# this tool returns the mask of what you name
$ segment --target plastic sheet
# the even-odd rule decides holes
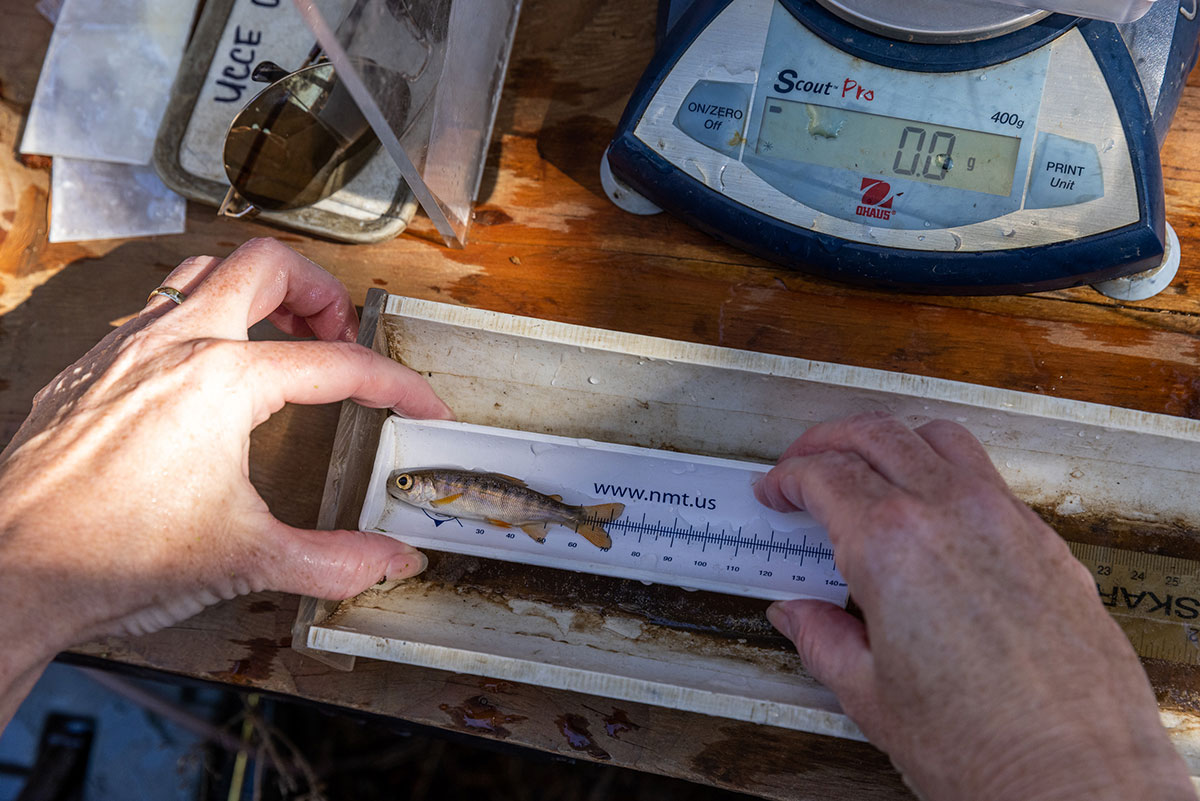
[[[194,14],[197,0],[69,0],[63,5],[49,46],[20,148],[21,152],[135,164],[150,163],[154,142]]]
[[[359,0],[344,14],[344,3],[333,0],[294,0],[341,77],[447,244],[464,244],[469,226],[472,204],[478,190],[522,0]]]
[[[50,242],[80,241],[180,233],[184,230],[186,206],[184,199],[165,186],[151,166],[125,164],[55,157],[52,167]]]

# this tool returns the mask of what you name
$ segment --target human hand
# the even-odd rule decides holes
[[[1053,530],[1011,493],[980,443],[962,426],[937,420],[913,431],[887,415],[870,414],[812,427],[791,445],[755,490],[760,501],[781,512],[805,509],[829,530],[839,568],[864,616],[865,623],[832,604],[811,600],[776,603],[767,612],[772,623],[795,643],[808,672],[836,693],[844,709],[872,742],[886,752],[924,799],[1195,799],[1191,783],[1159,720],[1156,700],[1134,651],[1099,599],[1093,579]]]
[[[389,407],[413,417],[451,418],[453,414],[416,372],[354,343],[359,323],[345,288],[321,268],[273,240],[254,240],[222,260],[203,256],[183,262],[164,282],[189,296],[180,306],[159,296],[40,392],[29,418],[0,457],[0,571],[9,627],[22,620],[31,629],[0,659],[0,679],[43,662],[67,645],[108,633],[138,634],[171,625],[222,599],[266,589],[331,598],[350,597],[386,577],[403,579],[424,569],[424,555],[379,533],[303,531],[277,521],[248,480],[249,432],[288,402],[317,405],[351,398],[370,407]],[[248,342],[247,328],[265,318],[287,333],[316,336],[320,342]]]

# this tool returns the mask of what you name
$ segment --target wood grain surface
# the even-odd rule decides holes
[[[447,250],[424,216],[394,242],[370,246],[339,245],[249,223],[216,218],[211,208],[190,204],[186,235],[53,246],[46,242],[49,173],[46,159],[22,159],[14,153],[51,29],[26,0],[0,1],[0,441],[10,440],[39,388],[142,304],[149,289],[187,255],[227,253],[251,236],[275,235],[339,275],[357,300],[377,286],[396,294],[637,333],[946,378],[1200,419],[1200,107],[1200,78],[1194,73],[1163,153],[1168,216],[1183,241],[1183,263],[1171,288],[1147,302],[1122,305],[1085,288],[1021,297],[913,297],[839,286],[775,267],[716,242],[666,215],[641,219],[620,212],[603,197],[596,168],[621,111],[652,52],[656,4],[637,0],[526,0],[468,247]],[[300,656],[287,647],[297,599],[263,594],[220,606],[151,638],[90,644],[82,652],[121,662],[272,691],[493,737],[541,749],[707,782],[773,798],[890,799],[910,797],[886,758],[868,746],[654,708],[621,706],[641,728],[612,738],[604,730],[614,704],[601,699],[363,660],[349,675]],[[296,525],[315,526],[338,408],[288,408],[255,432],[251,476],[279,518]],[[561,720],[567,712],[587,722],[595,750],[573,751]],[[466,722],[481,699],[498,713],[491,731]],[[1159,668],[1164,683],[1195,684],[1194,674]]]

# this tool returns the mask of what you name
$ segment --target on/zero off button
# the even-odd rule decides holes
[[[743,141],[752,84],[744,84],[703,80],[696,83],[679,109],[674,122],[675,126],[697,142],[727,155],[736,156]]]
[[[1074,140],[1043,132],[1039,138],[1036,157],[1025,205],[1025,209],[1042,209],[1075,205],[1103,197],[1104,193],[1103,176],[1096,147],[1091,143]]]

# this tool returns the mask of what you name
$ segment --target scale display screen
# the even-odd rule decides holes
[[[910,180],[1007,197],[1012,191],[1021,143],[1021,138],[923,122],[768,97],[755,151],[762,158],[787,160],[878,175],[896,176]]]

